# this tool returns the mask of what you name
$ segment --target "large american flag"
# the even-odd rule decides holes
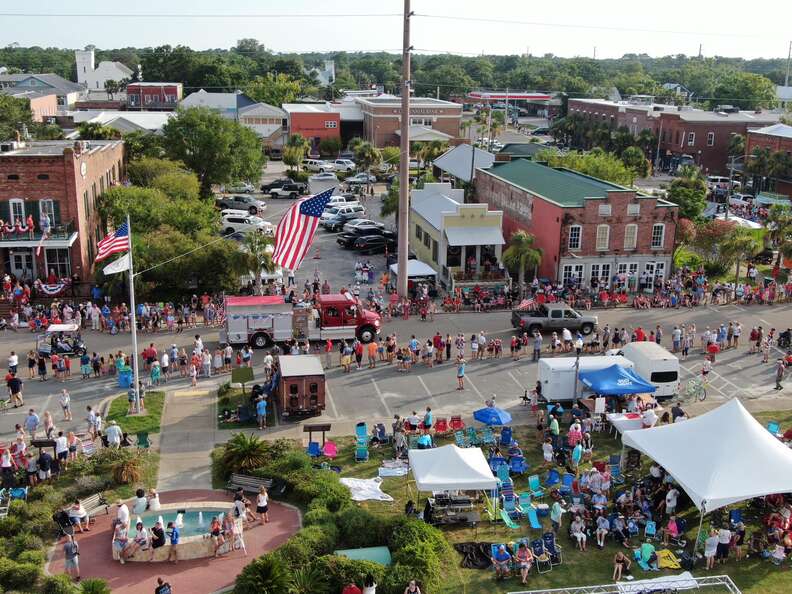
[[[283,267],[293,271],[298,269],[311,245],[322,213],[333,194],[334,187],[319,194],[301,200],[288,209],[276,228],[275,239],[275,249],[272,257],[272,261]]]
[[[129,236],[128,227],[125,221],[120,227],[100,241],[97,246],[98,250],[95,262],[99,262],[116,253],[127,251],[129,247]]]

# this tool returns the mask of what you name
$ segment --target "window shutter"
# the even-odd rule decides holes
[[[58,200],[54,200],[53,203],[54,220],[51,223],[53,226],[61,224],[61,220],[60,205]]]
[[[10,217],[10,205],[8,201],[0,202],[0,217],[4,222],[8,222]]]
[[[37,228],[40,214],[39,211],[39,201],[29,200],[24,201],[25,209],[25,217],[32,216]]]

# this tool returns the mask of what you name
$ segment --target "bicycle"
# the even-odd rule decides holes
[[[699,401],[704,401],[707,396],[706,386],[704,381],[698,378],[692,378],[687,383],[685,391],[685,396]]]

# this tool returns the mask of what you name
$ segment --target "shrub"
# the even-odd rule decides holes
[[[310,174],[308,172],[302,171],[291,170],[287,170],[286,175],[291,179],[296,182],[305,183],[307,182]]]
[[[278,558],[272,555],[264,555],[246,566],[237,577],[233,593],[238,594],[280,594],[288,591],[289,578],[284,566]]]
[[[303,516],[303,525],[307,527],[313,525],[335,525],[336,522],[335,515],[322,505],[315,505],[313,501],[308,510]]]
[[[232,389],[230,382],[225,382],[219,386],[217,393],[218,398],[222,398],[227,396]]]
[[[328,579],[317,566],[309,566],[294,570],[290,585],[290,594],[321,594],[325,592],[330,592]]]
[[[64,573],[59,575],[55,575],[47,576],[43,579],[41,591],[42,594],[81,594],[82,590],[78,584],[73,583],[70,577]]]
[[[36,584],[40,577],[43,569],[38,565],[30,563],[19,563],[3,557],[0,561],[0,584],[5,590],[16,589],[25,590],[29,589]]]
[[[28,519],[23,524],[23,528],[32,534],[45,538],[53,537],[57,529],[52,519],[55,508],[44,505],[31,505],[28,515]]]
[[[15,558],[25,551],[38,550],[43,551],[45,547],[44,541],[39,537],[28,532],[24,531],[7,540],[8,550],[11,557]]]
[[[422,576],[425,581],[427,591],[435,592],[440,588],[442,576],[442,559],[434,549],[431,542],[427,541],[418,541],[420,542],[411,543],[395,552],[393,556],[394,564],[406,567],[413,576]]]
[[[319,526],[315,525],[304,528],[293,536],[277,549],[276,554],[281,562],[291,571],[304,567],[317,557],[332,552],[335,547],[337,539],[337,530],[334,524]]]
[[[103,491],[108,488],[109,484],[106,478],[93,475],[82,475],[77,477],[74,483],[69,490],[69,498],[63,498],[67,501],[72,499],[86,497]]]
[[[9,513],[9,515],[3,518],[0,518],[0,537],[9,537],[19,533],[22,526],[22,521],[19,516]]]
[[[19,563],[29,563],[43,566],[46,560],[46,555],[44,551],[38,550],[29,550],[20,552],[15,559]]]
[[[386,541],[389,526],[383,519],[361,508],[351,506],[338,513],[337,520],[341,542],[348,548],[359,548],[375,546],[382,546]]]
[[[112,594],[112,591],[108,584],[102,579],[98,578],[89,578],[81,582],[82,588],[82,594]]]
[[[247,474],[257,468],[264,466],[267,462],[267,446],[264,441],[252,433],[248,434],[238,433],[233,435],[229,441],[225,444],[222,456],[222,460],[224,465],[227,479],[233,473],[243,473]]]
[[[426,542],[430,544],[433,551],[439,555],[443,555],[449,552],[450,548],[446,539],[441,531],[417,519],[405,517],[398,517],[392,523],[388,546],[393,551],[400,550],[411,544],[418,542]]]
[[[329,588],[326,592],[339,592],[350,582],[360,583],[370,573],[378,584],[384,580],[385,567],[377,563],[363,560],[355,560],[333,555],[325,555],[317,559],[310,565],[327,578]]]
[[[119,484],[133,484],[141,481],[143,470],[141,458],[137,457],[126,460],[117,461],[113,466],[112,471],[113,480]]]

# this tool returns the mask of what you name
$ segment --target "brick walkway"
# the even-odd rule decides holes
[[[123,565],[112,559],[111,546],[112,535],[110,525],[116,509],[111,507],[110,515],[98,515],[90,533],[76,535],[80,548],[80,565],[82,578],[96,577],[106,579],[114,594],[134,594],[154,592],[157,577],[161,577],[172,585],[176,593],[208,594],[222,589],[232,584],[242,568],[255,558],[278,547],[300,528],[300,516],[298,510],[270,501],[270,522],[245,530],[244,535],[248,556],[238,551],[216,559],[203,559],[179,562],[175,564],[164,562],[158,563],[130,562]],[[232,499],[228,492],[207,490],[182,490],[160,493],[162,503],[212,501],[228,500],[231,507]],[[49,574],[64,573],[62,540],[57,543],[53,557],[48,566]]]

